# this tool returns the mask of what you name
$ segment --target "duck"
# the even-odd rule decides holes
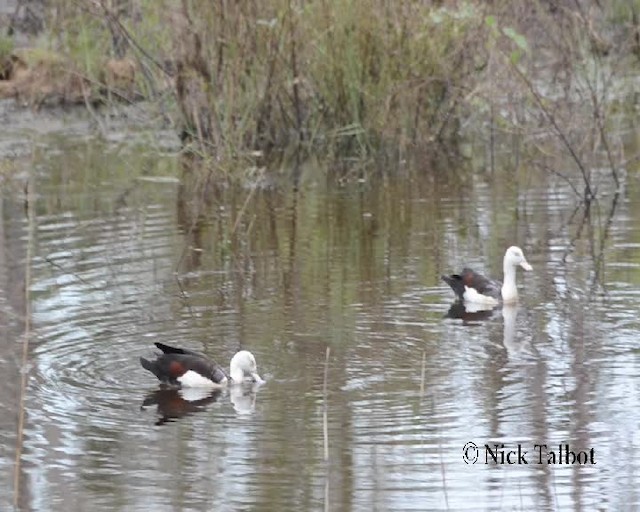
[[[232,358],[230,362],[230,371],[228,375],[219,365],[202,354],[188,349],[173,347],[156,341],[155,346],[163,352],[157,355],[155,360],[150,361],[140,356],[140,362],[143,368],[154,374],[160,381],[162,385],[177,388],[221,388],[233,384],[239,384],[247,380],[260,384],[265,383],[257,371],[257,365],[254,355],[246,350],[238,351]]]
[[[516,284],[516,268],[520,266],[527,271],[531,271],[532,267],[527,261],[521,248],[512,245],[506,250],[503,262],[504,281],[502,282],[485,277],[468,268],[464,268],[460,274],[442,275],[441,277],[454,291],[458,300],[468,304],[494,307],[498,305],[501,299],[503,304],[514,304],[518,302],[518,292]]]

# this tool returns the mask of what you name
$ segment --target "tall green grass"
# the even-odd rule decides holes
[[[187,0],[171,14],[177,20],[173,53],[184,87],[178,91],[185,131],[196,139],[204,138],[215,151],[227,153],[286,146],[293,143],[362,155],[388,144],[407,146],[450,137],[455,133],[455,111],[458,100],[473,85],[474,71],[482,62],[477,50],[481,46],[485,28],[482,15],[473,3],[457,2],[451,7],[438,7],[431,2],[390,2],[383,0],[327,0],[312,2],[297,0],[269,0],[258,2],[225,2],[205,3],[195,0]],[[165,2],[168,13],[172,4]]]

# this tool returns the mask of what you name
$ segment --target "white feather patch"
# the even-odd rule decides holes
[[[464,301],[469,303],[480,304],[488,306],[496,306],[500,302],[493,297],[487,296],[480,293],[474,288],[469,287],[465,286],[465,291],[463,295]]]
[[[200,387],[217,388],[221,387],[227,382],[225,377],[220,383],[216,383],[210,379],[203,376],[196,372],[189,370],[179,377],[177,379],[183,387],[191,387],[196,388]]]

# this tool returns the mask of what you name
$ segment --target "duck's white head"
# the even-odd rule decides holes
[[[264,381],[257,372],[257,366],[255,358],[251,352],[245,350],[241,350],[234,355],[230,363],[230,378],[236,383],[241,383],[247,378],[252,380],[257,383],[263,383]]]
[[[531,265],[527,261],[523,253],[522,249],[516,246],[512,246],[507,249],[504,258],[503,265],[505,273],[507,272],[507,269],[513,268],[519,265],[526,271],[531,271],[532,269]]]

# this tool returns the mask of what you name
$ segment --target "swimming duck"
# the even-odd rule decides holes
[[[151,361],[141,357],[140,362],[143,367],[152,373],[165,385],[176,387],[195,388],[200,387],[219,388],[227,385],[241,383],[246,379],[250,379],[258,383],[264,382],[257,372],[255,357],[249,351],[241,350],[234,355],[230,363],[230,372],[228,376],[221,367],[202,354],[185,349],[168,346],[157,341],[154,345],[162,351],[155,360]]]
[[[504,304],[512,304],[518,302],[518,293],[516,285],[516,267],[520,266],[527,271],[533,270],[531,266],[527,261],[521,248],[512,245],[506,251],[503,262],[504,282],[491,280],[479,274],[468,268],[464,268],[461,274],[443,275],[442,279],[453,289],[458,299],[466,303],[496,306],[501,298]]]

